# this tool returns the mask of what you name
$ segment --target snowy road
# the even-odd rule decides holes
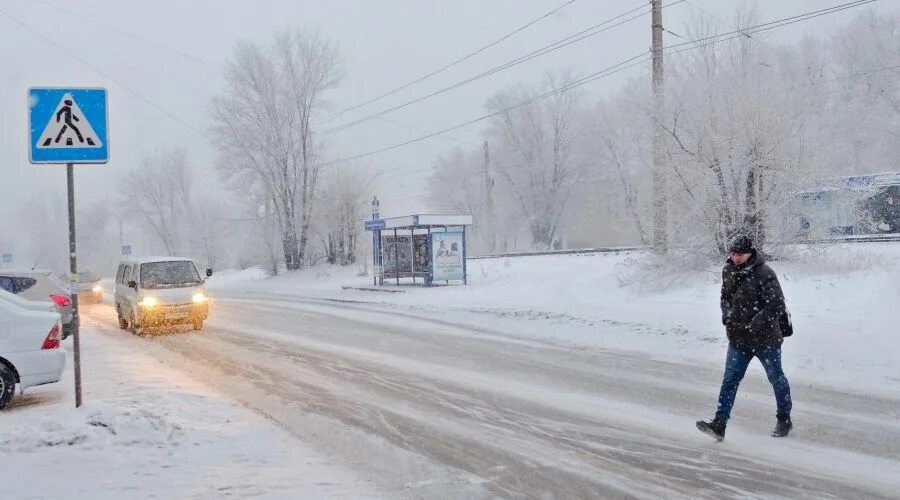
[[[715,444],[694,430],[692,421],[712,415],[721,368],[655,361],[623,353],[521,340],[492,332],[374,312],[363,305],[269,298],[218,300],[207,329],[201,333],[161,332],[145,340],[163,347],[158,353],[300,437],[400,496],[418,498],[629,498],[686,497],[897,498],[900,494],[900,402],[867,395],[854,395],[794,381],[796,435],[783,441],[767,437],[773,423],[772,397],[758,367],[752,368],[739,398],[727,441]],[[114,311],[106,305],[86,309],[86,321],[111,332],[116,329]]]

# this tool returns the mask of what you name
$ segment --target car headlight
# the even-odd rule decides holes
[[[198,304],[207,302],[208,301],[208,297],[206,294],[202,293],[198,293],[193,295],[193,302]]]
[[[92,291],[95,293],[102,293],[103,289],[101,286],[97,285],[92,288]]]
[[[158,305],[158,301],[155,297],[149,296],[142,298],[140,305],[143,307],[154,307]]]

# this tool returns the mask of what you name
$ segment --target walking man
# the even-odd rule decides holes
[[[73,101],[66,99],[64,104],[56,114],[56,120],[58,123],[62,117],[64,120],[64,124],[54,142],[58,143],[68,128],[71,128],[75,132],[80,143],[84,143],[84,139],[78,127],[73,124],[73,121],[80,121],[79,117],[73,114],[71,106],[73,105]]]
[[[782,370],[781,347],[784,337],[792,333],[783,294],[777,276],[755,249],[752,241],[747,235],[738,235],[732,239],[729,245],[729,258],[724,266],[721,299],[722,319],[729,343],[723,379],[719,395],[717,411],[712,422],[697,421],[698,429],[720,441],[724,439],[725,431],[740,383],[750,363],[754,357],[759,359],[774,390],[777,407],[777,421],[772,437],[786,437],[793,427],[790,415],[792,405],[789,383]]]

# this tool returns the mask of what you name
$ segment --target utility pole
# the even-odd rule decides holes
[[[495,241],[494,226],[493,219],[494,215],[492,194],[493,182],[490,170],[490,158],[488,141],[484,141],[483,150],[484,148],[484,163],[485,201],[485,221],[484,228],[485,240],[487,244],[487,252],[491,254],[495,253]]]
[[[659,123],[662,119],[662,112],[664,101],[663,33],[662,16],[662,0],[651,0],[652,14],[652,85],[654,104],[654,126],[653,163],[653,217],[654,223],[653,242],[654,250],[658,253],[666,253],[668,246],[667,215],[667,173],[665,168],[664,145],[663,131]]]

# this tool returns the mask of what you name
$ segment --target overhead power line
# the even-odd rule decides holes
[[[737,26],[731,23],[727,22],[723,20],[719,17],[713,14],[699,6],[689,0],[686,0],[686,3],[693,8],[697,10],[727,27],[737,29]],[[749,35],[746,36],[749,38]]]
[[[545,46],[479,74],[423,96],[401,104],[327,130],[322,133],[328,135],[350,128],[373,119],[423,101],[523,63],[558,50],[632,21],[641,18],[650,12],[648,6],[644,5],[625,12],[591,27]],[[682,2],[685,0],[677,0],[665,7],[668,7]],[[645,11],[631,17],[626,17],[640,10]],[[624,17],[624,19],[614,24],[609,24]]]
[[[5,10],[0,7],[0,13],[42,40],[102,77],[106,78],[142,101],[161,112],[167,117],[202,136],[207,137],[207,133],[195,127],[186,121],[125,84],[106,72],[94,66],[84,59],[76,55],[57,42],[39,32]],[[421,132],[421,130],[410,125],[379,116],[379,120],[390,123],[400,127]],[[455,142],[471,146],[472,144],[452,136],[446,135],[444,137]]]
[[[148,103],[179,123],[202,135],[207,136],[204,132],[199,130],[173,114],[156,105],[133,90],[126,87],[122,83],[84,61],[80,59],[76,60],[81,63],[93,71],[111,80],[142,100]],[[188,54],[177,51],[177,49],[171,49],[160,44],[120,30],[83,16],[79,16],[81,18],[109,28],[121,34],[175,53],[197,62],[206,63],[206,61],[196,58]],[[54,45],[54,47],[61,50],[53,41],[42,35],[11,16],[7,12],[3,12],[7,16],[45,41]],[[410,130],[421,132],[421,129],[412,126],[392,119],[381,117],[379,120]],[[43,1],[44,0],[34,0],[35,2],[40,3],[63,12],[78,16],[77,14]],[[448,140],[467,145],[472,146],[473,144],[452,136],[445,136]],[[70,53],[63,51],[68,55]]]
[[[548,12],[492,42],[423,76],[404,84],[376,97],[358,104],[345,108],[324,122],[329,122],[349,111],[363,107],[383,99],[412,86],[422,82],[455,66],[497,45],[541,21],[555,14],[577,0],[569,0]]]
[[[338,159],[323,163],[323,166],[355,160],[399,148],[474,124],[537,101],[571,89],[593,80],[588,79],[610,75],[648,61],[649,52],[645,52],[632,58],[564,86],[550,91],[546,93],[495,112],[477,118],[442,130],[401,143],[347,158]],[[628,65],[629,62],[639,59],[643,58],[635,64]]]
[[[107,73],[94,66],[74,52],[57,42],[39,32],[2,8],[0,8],[0,13],[53,47],[80,63],[102,77],[114,83],[135,97],[156,109],[174,121],[199,134],[206,137],[205,133],[187,122],[168,110]]]
[[[121,36],[126,37],[156,48],[179,56],[194,62],[207,63],[206,61],[183,51],[126,31],[114,26],[86,16],[75,11],[70,10],[43,0],[30,0],[31,2],[40,4],[44,6],[65,14],[102,27]]]
[[[772,21],[744,29],[739,29],[727,33],[712,35],[666,47],[666,50],[684,46],[732,35],[745,36],[749,33],[767,31],[771,29],[797,23],[821,16],[838,12],[858,7],[866,4],[873,3],[878,0],[857,0],[850,2],[793,16]]]
[[[402,143],[346,158],[339,159],[323,163],[328,165],[350,161],[396,149],[477,123],[502,113],[600,79],[649,61],[649,51],[636,56],[569,84],[503,110],[483,116],[441,131],[425,135]],[[674,54],[729,40],[752,33],[765,31],[872,3],[878,0],[859,0],[782,19],[749,28],[681,43],[666,48],[667,53]],[[31,27],[1,7],[0,13],[31,33],[101,76],[111,81],[134,96],[162,113],[169,118],[206,138],[207,134],[105,72],[97,68],[70,50]],[[676,51],[670,50],[678,47],[687,47]],[[671,5],[685,1],[679,0]]]
[[[323,163],[324,166],[355,160],[400,148],[415,143],[480,122],[560,93],[568,91],[644,63],[650,61],[650,52],[644,52],[631,58],[575,81],[530,99],[518,103],[506,108],[433,133],[375,150],[345,158],[338,159]],[[808,20],[875,2],[877,0],[859,0],[813,11],[722,34],[706,37],[677,44],[663,49],[667,55],[672,55],[735,39]]]

